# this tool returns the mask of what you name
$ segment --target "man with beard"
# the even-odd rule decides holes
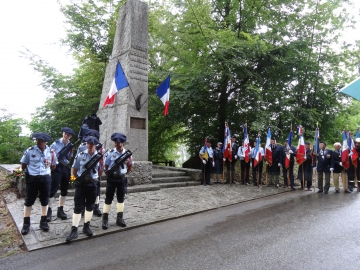
[[[276,144],[276,141],[275,137],[271,137],[271,142],[272,160],[272,165],[268,166],[269,182],[268,186],[271,187],[273,183],[273,178],[275,178],[275,187],[279,188],[279,181],[280,169],[281,165],[283,162],[283,152],[282,147]]]

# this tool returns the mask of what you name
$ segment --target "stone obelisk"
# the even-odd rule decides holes
[[[114,41],[112,53],[107,66],[100,102],[99,109],[97,113],[102,122],[100,129],[100,142],[106,141],[105,149],[114,148],[114,144],[110,138],[114,132],[124,133],[127,137],[126,149],[133,151],[137,149],[133,154],[133,158],[135,163],[133,172],[130,180],[130,184],[150,183],[151,179],[151,164],[148,160],[148,69],[148,5],[138,0],[128,0],[120,9]],[[109,92],[115,74],[116,68],[118,62],[120,62],[129,86],[124,88],[117,92],[114,104],[103,107],[104,102]]]

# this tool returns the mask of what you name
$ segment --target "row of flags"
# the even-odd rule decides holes
[[[112,83],[108,94],[103,105],[103,107],[113,104],[115,100],[115,96],[117,92],[125,88],[130,86],[127,80],[121,65],[119,61],[118,62],[116,68],[116,69]],[[160,85],[156,90],[156,92],[158,96],[164,105],[164,110],[163,114],[165,117],[168,113],[169,109],[170,87],[170,74]]]

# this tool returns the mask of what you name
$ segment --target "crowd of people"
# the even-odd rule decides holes
[[[36,140],[36,144],[25,151],[20,161],[22,169],[25,173],[26,193],[24,207],[24,218],[21,233],[26,236],[30,229],[30,219],[32,207],[37,197],[40,197],[41,209],[40,229],[46,232],[50,230],[49,223],[53,218],[53,207],[57,191],[60,189],[60,193],[56,216],[63,221],[69,218],[64,211],[64,207],[71,177],[75,179],[74,211],[72,217],[72,227],[65,241],[70,242],[78,237],[78,229],[81,218],[84,216],[83,233],[88,236],[92,236],[93,232],[90,228],[90,222],[93,214],[102,217],[102,229],[106,230],[109,226],[108,217],[116,189],[117,202],[116,206],[117,210],[116,224],[122,227],[126,226],[123,216],[125,195],[127,187],[127,180],[126,175],[132,171],[133,162],[131,154],[124,148],[124,144],[127,139],[123,133],[113,133],[111,139],[114,143],[114,148],[105,152],[99,140],[100,135],[98,130],[87,129],[83,132],[82,141],[71,166],[70,161],[73,156],[75,144],[69,141],[76,134],[70,127],[62,127],[62,138],[53,142],[49,147],[46,143],[52,140],[50,136],[43,132],[33,133],[32,137]],[[107,175],[107,182],[105,200],[102,214],[99,208],[100,190],[100,178],[104,171]]]
[[[294,168],[297,150],[294,146],[288,144],[286,139],[283,146],[276,143],[276,139],[272,136],[270,145],[272,158],[271,165],[266,160],[263,146],[256,147],[257,142],[255,139],[252,147],[248,146],[250,151],[248,162],[245,157],[246,148],[243,139],[240,147],[236,142],[236,136],[232,136],[231,141],[231,158],[224,158],[223,153],[223,142],[218,142],[215,149],[212,149],[212,143],[211,139],[207,139],[206,144],[199,150],[199,156],[202,162],[202,184],[207,185],[211,185],[210,177],[213,175],[213,179],[218,183],[250,185],[250,167],[252,172],[252,186],[259,186],[278,187],[288,188],[292,190],[300,189],[309,191],[313,188],[317,187],[317,193],[329,194],[331,173],[335,189],[335,193],[340,193],[340,187],[339,178],[342,182],[343,193],[350,193],[356,188],[359,192],[357,182],[360,177],[360,166],[354,165],[351,155],[349,155],[349,168],[345,169],[342,163],[342,155],[341,144],[337,142],[334,145],[334,150],[328,149],[325,141],[320,141],[320,147],[315,155],[310,142],[305,142],[305,150],[304,161],[298,166],[297,179],[301,182],[298,189],[295,184]],[[355,138],[355,149],[360,157],[360,138]],[[260,162],[255,162],[256,156],[255,148],[261,154],[262,158]],[[240,171],[240,177],[237,177],[235,170],[237,166]],[[283,181],[281,186],[280,182],[280,176],[282,170]],[[286,156],[288,156],[288,163],[286,163]],[[226,174],[224,169],[226,166]]]

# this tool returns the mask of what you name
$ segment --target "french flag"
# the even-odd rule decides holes
[[[272,158],[271,141],[271,128],[269,127],[267,135],[266,143],[265,148],[265,158],[269,165],[270,166],[272,166]]]
[[[351,133],[349,131],[349,140],[348,140],[349,142],[350,156],[353,164],[356,169],[358,166],[358,155],[357,150],[356,150],[354,141],[351,137]]]
[[[298,129],[299,140],[296,155],[296,161],[298,165],[301,165],[306,159],[305,155],[306,155],[304,139],[303,134],[302,126],[299,126]]]
[[[250,159],[250,150],[249,139],[247,129],[247,124],[244,124],[243,126],[244,136],[244,140],[245,156],[245,162],[248,163]]]
[[[288,137],[288,143],[286,151],[285,167],[287,169],[288,169],[290,165],[290,155],[289,150],[291,150],[291,146],[292,142],[293,131],[291,130]]]
[[[170,74],[161,84],[157,89],[156,92],[158,96],[161,100],[164,105],[164,111],[163,115],[165,116],[168,114],[169,106],[170,88]]]
[[[224,142],[222,151],[223,153],[223,158],[228,158],[228,159],[231,163],[232,159],[232,151],[231,140],[231,136],[230,131],[227,124],[225,125],[224,138]]]
[[[257,139],[256,142],[257,142],[256,145],[255,152],[254,167],[256,167],[262,160],[262,155],[260,149],[260,134],[259,134]]]
[[[104,108],[106,105],[110,105],[114,103],[115,99],[115,94],[120,90],[128,86],[129,86],[129,84],[126,78],[120,63],[119,61],[116,67],[115,75],[109,91],[109,93],[103,105]]]
[[[349,169],[350,166],[349,161],[349,153],[348,149],[349,149],[348,145],[347,134],[345,130],[343,132],[343,143],[342,147],[341,160],[343,168],[348,169]]]

